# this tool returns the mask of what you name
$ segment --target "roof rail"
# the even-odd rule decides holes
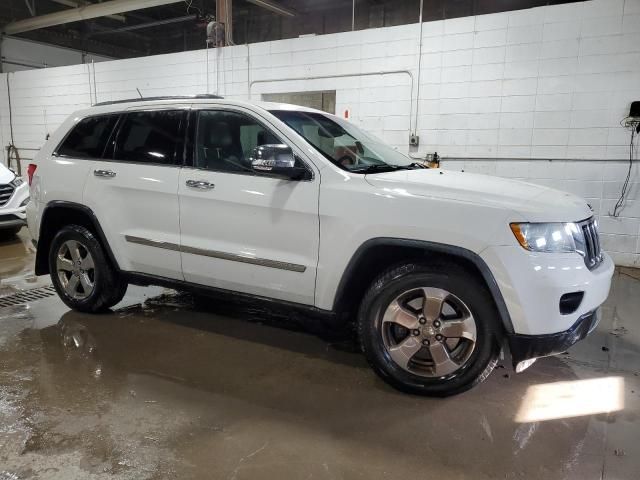
[[[184,100],[207,99],[223,99],[223,97],[217,95],[209,94],[199,94],[195,95],[173,96],[163,96],[147,97],[126,99],[110,101],[100,102],[91,106],[102,106],[126,103],[141,102],[153,101],[166,100]]]

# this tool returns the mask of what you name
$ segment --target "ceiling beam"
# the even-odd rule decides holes
[[[272,12],[283,16],[287,16],[292,17],[296,16],[297,12],[289,8],[282,6],[271,0],[246,0],[248,2],[266,9]]]
[[[8,35],[20,33],[63,24],[123,13],[130,11],[154,7],[181,2],[183,0],[111,0],[100,3],[91,4],[71,9],[39,16],[16,21],[8,24],[4,27],[3,32]]]
[[[70,7],[77,8],[91,3],[85,1],[63,0],[51,0],[52,2]],[[118,21],[125,22],[127,18],[123,15],[108,15],[107,17]]]

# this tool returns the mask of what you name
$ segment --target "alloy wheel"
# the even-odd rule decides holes
[[[87,248],[81,243],[75,240],[67,240],[59,248],[56,260],[57,275],[61,285],[68,296],[75,299],[81,300],[90,296],[93,291],[95,284],[95,267],[93,257]]]
[[[382,337],[385,349],[396,364],[408,372],[425,377],[441,377],[453,374],[462,368],[468,361],[475,348],[477,332],[474,318],[468,306],[458,297],[445,289],[425,287],[407,290],[396,297],[388,306],[382,315]]]

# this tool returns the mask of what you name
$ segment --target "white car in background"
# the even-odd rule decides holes
[[[0,235],[7,234],[11,235],[15,234],[24,226],[26,226],[26,215],[25,211],[29,198],[29,189],[27,183],[20,177],[4,165],[0,164]]]

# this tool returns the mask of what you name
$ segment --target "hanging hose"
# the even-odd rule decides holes
[[[12,154],[14,155],[15,161],[15,167],[14,171],[16,172],[18,176],[21,176],[21,162],[19,152],[16,146],[12,144],[7,146],[7,163],[8,168],[11,168],[11,164]]]
[[[8,73],[6,76],[7,91],[9,114],[10,140],[10,144],[6,147],[7,155],[7,164],[8,168],[11,168],[11,163],[12,151],[15,156],[16,162],[16,171],[19,176],[21,176],[21,165],[20,158],[18,150],[15,145],[14,137],[13,122],[12,109],[11,96],[10,83],[9,78],[10,74]]]

